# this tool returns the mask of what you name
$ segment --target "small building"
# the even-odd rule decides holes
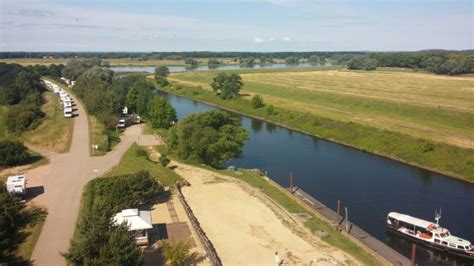
[[[148,230],[153,228],[151,218],[151,211],[141,211],[137,209],[126,209],[118,213],[113,217],[113,223],[117,225],[126,223],[128,227],[130,232],[132,232],[138,245],[148,245]]]
[[[7,178],[6,187],[7,190],[10,194],[15,195],[25,196],[26,194],[26,179],[25,175],[17,175],[15,176],[10,176]]]

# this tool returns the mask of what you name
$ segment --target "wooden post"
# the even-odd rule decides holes
[[[416,250],[416,244],[412,244],[411,260],[411,266],[415,266],[415,262]]]
[[[345,207],[345,221],[346,231],[349,231],[348,214],[348,209],[349,208]]]
[[[293,193],[293,175],[291,171],[290,174],[290,193]]]
[[[337,227],[339,227],[340,215],[340,200],[337,200],[337,210],[336,223]]]

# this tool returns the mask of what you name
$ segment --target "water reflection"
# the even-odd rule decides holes
[[[263,126],[263,122],[259,120],[253,119],[251,121],[251,126],[253,131],[257,133],[258,133],[262,130]]]

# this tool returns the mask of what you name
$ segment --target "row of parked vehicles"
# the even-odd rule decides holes
[[[47,87],[54,93],[59,96],[59,99],[63,106],[63,110],[64,116],[65,118],[69,118],[73,117],[73,107],[74,103],[72,99],[66,91],[61,88],[57,85],[48,80],[43,80]]]

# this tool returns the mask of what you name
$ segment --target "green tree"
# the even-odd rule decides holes
[[[177,241],[171,245],[168,241],[163,242],[162,253],[165,259],[170,262],[170,265],[175,266],[181,266],[185,265],[185,263],[190,254],[190,250],[191,248],[190,244],[186,241]]]
[[[242,127],[239,120],[227,113],[216,111],[206,111],[208,112],[195,113],[188,116],[179,121],[170,131],[168,143],[170,150],[176,154],[181,159],[194,163],[202,163],[217,167],[222,163],[230,159],[241,155],[243,146],[248,139],[248,133],[246,129]]]
[[[24,146],[21,142],[17,141],[3,140],[5,141],[0,141],[0,166],[4,167],[18,165],[25,163],[31,156],[26,146]]]
[[[162,87],[164,87],[168,85],[167,76],[168,76],[170,72],[168,67],[164,66],[160,66],[155,69],[154,76],[157,83]]]
[[[123,225],[115,226],[111,228],[109,235],[108,240],[100,250],[99,258],[97,260],[100,265],[117,265],[138,266],[143,264],[143,254],[139,247],[137,247],[135,240],[130,234],[126,225],[124,223]]]
[[[8,264],[15,259],[14,252],[18,246],[22,241],[22,235],[20,230],[23,226],[24,212],[23,214],[24,205],[20,203],[20,198],[10,195],[5,189],[4,184],[0,181],[0,264],[3,265],[3,263]]]
[[[263,107],[264,105],[263,97],[259,95],[255,95],[251,98],[251,102],[252,108],[257,109]]]
[[[162,154],[159,159],[160,164],[165,167],[170,163],[170,159],[168,158],[166,154]]]
[[[316,55],[311,55],[308,60],[310,63],[316,64],[320,62],[320,58]]]
[[[21,104],[10,108],[6,114],[6,126],[8,131],[12,133],[19,134],[29,130],[34,129],[45,115],[41,110],[39,105],[34,104]]]
[[[351,59],[347,64],[348,69],[357,70],[366,70],[368,71],[375,70],[378,65],[378,61],[376,59],[370,58],[366,56],[356,56]]]
[[[196,66],[200,63],[198,61],[191,57],[186,57],[184,61],[186,65],[187,64],[192,66]]]
[[[208,61],[208,66],[212,67],[213,66],[217,66],[221,64],[221,62],[216,58],[209,58]]]
[[[298,64],[299,62],[299,58],[295,56],[289,56],[291,57],[287,57],[285,60],[285,63],[288,64]]]
[[[168,128],[171,126],[170,121],[176,121],[176,111],[172,106],[164,97],[156,95],[150,102],[148,108],[148,118],[153,128]]]
[[[233,73],[219,73],[215,78],[214,76],[211,86],[216,94],[220,95],[221,99],[231,99],[238,96],[239,92],[243,85],[242,79],[241,79],[240,75]]]

